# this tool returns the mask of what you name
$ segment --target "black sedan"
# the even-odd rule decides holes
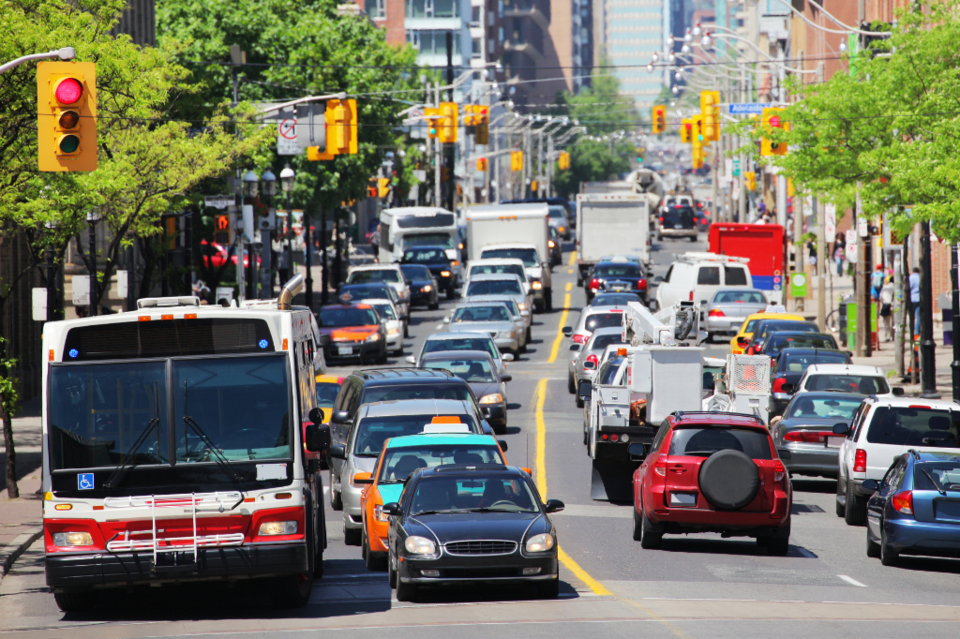
[[[777,331],[769,334],[760,350],[755,352],[755,354],[768,356],[772,359],[776,359],[780,352],[788,348],[803,348],[839,351],[835,338],[831,334],[800,331]]]
[[[408,263],[399,265],[404,276],[408,281],[411,294],[411,305],[418,304],[426,305],[431,310],[439,309],[439,285],[427,266],[419,264]]]
[[[484,351],[440,351],[424,354],[420,361],[421,368],[447,370],[467,382],[476,397],[485,417],[497,434],[505,433],[507,425],[507,395],[506,382],[511,381],[513,376],[506,374],[499,374],[496,365],[490,354]]]
[[[644,305],[648,305],[648,286],[646,277],[640,264],[636,262],[623,259],[616,261],[602,261],[595,265],[585,281],[586,285],[585,289],[588,305],[594,296],[603,292],[619,292],[630,293],[636,296]]]
[[[549,238],[548,243],[550,267],[561,265],[562,261],[563,238],[555,227],[551,226],[549,227]]]
[[[406,250],[401,259],[401,265],[412,264],[419,264],[427,267],[432,275],[436,280],[441,290],[445,291],[448,299],[454,298],[460,283],[456,282],[456,260],[450,260],[443,246],[416,246]]]
[[[780,415],[796,391],[798,384],[809,366],[817,364],[851,364],[852,361],[847,353],[833,350],[825,350],[814,348],[801,348],[791,347],[781,351],[775,360],[772,370],[772,390],[770,410],[771,416]]]
[[[759,321],[754,328],[751,340],[744,348],[745,354],[758,354],[763,347],[767,338],[771,333],[780,331],[803,332],[818,333],[819,329],[815,323],[805,321],[778,319],[768,319]]]
[[[563,510],[564,504],[556,499],[541,503],[530,476],[516,467],[479,464],[467,466],[444,466],[416,471],[407,479],[401,501],[384,504],[382,512],[391,516],[388,538],[388,569],[390,587],[396,588],[398,601],[413,601],[421,587],[437,585],[444,586],[467,583],[509,584],[534,583],[541,598],[556,598],[559,592],[559,580],[556,531],[547,514]]]

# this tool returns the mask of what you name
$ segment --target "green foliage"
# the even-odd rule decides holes
[[[2,414],[12,418],[19,410],[20,397],[17,378],[13,375],[17,361],[16,359],[3,357],[6,350],[6,340],[0,336],[0,398],[2,398]]]
[[[586,127],[590,135],[601,135],[619,131],[635,129],[640,118],[633,98],[621,95],[619,80],[605,68],[593,73],[590,87],[582,89],[578,95],[568,97],[565,101],[568,105],[566,114],[571,118],[577,120]],[[609,61],[605,57],[601,62],[601,66],[610,65]]]
[[[570,198],[579,191],[580,183],[586,181],[598,181],[614,179],[620,174],[630,170],[630,159],[636,154],[633,144],[622,141],[613,143],[613,154],[609,142],[589,139],[582,139],[570,148],[570,169],[556,172],[554,179],[554,185],[559,196]]]

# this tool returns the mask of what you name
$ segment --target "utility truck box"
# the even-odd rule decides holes
[[[633,396],[640,395],[647,398],[647,408],[646,423],[659,424],[673,411],[701,411],[704,349],[696,347],[685,347],[649,345],[630,352],[628,356],[627,387]]]
[[[646,196],[628,193],[609,194],[578,194],[576,198],[577,206],[577,231],[576,242],[578,269],[578,283],[582,283],[593,266],[604,256],[617,255],[638,256],[646,266],[650,261],[649,206]]]
[[[595,181],[593,182],[581,182],[580,194],[596,194],[619,193],[634,193],[634,184],[629,181]]]

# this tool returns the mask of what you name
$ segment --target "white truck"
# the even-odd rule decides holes
[[[482,259],[517,258],[522,260],[529,282],[534,294],[534,304],[539,311],[552,310],[552,281],[549,260],[549,248],[548,203],[524,203],[520,204],[486,205],[474,206],[467,209],[467,244],[470,261]]]
[[[450,259],[461,263],[459,225],[456,215],[444,209],[436,207],[400,207],[381,210],[379,220],[380,240],[378,258],[381,263],[399,262],[405,250],[414,246],[442,246]]]
[[[603,255],[631,255],[639,257],[646,266],[650,261],[649,204],[644,196],[631,193],[615,193],[611,194],[577,194],[576,199],[577,213],[576,242],[578,274],[577,282],[580,286]]]

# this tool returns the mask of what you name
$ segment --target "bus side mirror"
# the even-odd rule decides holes
[[[305,439],[306,449],[310,452],[318,452],[330,448],[331,442],[331,434],[329,426],[324,424],[313,424],[306,427]]]
[[[319,425],[323,423],[324,419],[324,413],[322,409],[318,407],[313,407],[310,411],[308,416],[310,421],[315,425]]]

